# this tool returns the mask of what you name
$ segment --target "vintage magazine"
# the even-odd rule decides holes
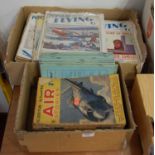
[[[28,61],[32,60],[34,48],[35,50],[37,45],[38,43],[37,44],[38,40],[38,37],[39,39],[42,30],[41,26],[39,24],[40,20],[39,22],[38,20],[42,19],[43,15],[44,14],[38,13],[31,13],[29,16],[24,30],[20,44],[15,58],[16,61],[22,61],[26,60],[24,61],[30,60]]]
[[[53,78],[39,78],[38,86],[37,91],[36,102],[34,111],[33,128],[34,130],[51,129],[84,129],[107,128],[123,128],[126,123],[123,107],[121,92],[120,87],[119,78],[117,74],[115,74],[108,76],[94,76],[82,78],[65,79]]]
[[[131,21],[115,21],[105,20],[105,33],[106,39],[105,37],[106,46],[107,50],[114,53],[115,61],[120,62],[138,62],[139,58],[139,46],[137,42],[136,35],[136,29],[134,23]]]
[[[86,53],[82,53],[82,56],[80,52],[70,53],[63,52],[65,53],[54,53],[50,56],[49,54],[44,54],[39,57],[39,62],[40,72],[42,77],[48,77],[67,78],[73,78],[84,77],[92,75],[107,75],[117,73],[117,66],[114,61],[114,57],[113,53],[102,53],[104,52],[96,53],[92,53],[90,54]]]
[[[42,42],[41,42],[38,55],[43,53],[50,52],[48,53],[55,52],[87,52],[98,52],[100,51],[105,52],[104,49],[104,40],[102,36],[104,35],[103,29],[104,15],[100,14],[82,13],[75,13],[55,12],[46,12],[45,16],[45,20],[44,24],[41,39],[42,37]]]
[[[88,66],[82,66],[82,67],[78,65],[76,67],[75,65],[71,67],[68,65],[64,67],[63,65],[58,66],[50,64],[40,64],[40,67],[41,77],[49,77],[66,78],[75,78],[96,75],[109,75],[115,73],[117,73],[118,66],[116,65],[105,65],[107,64],[100,66],[92,66],[86,65]],[[58,63],[57,65],[59,65]]]

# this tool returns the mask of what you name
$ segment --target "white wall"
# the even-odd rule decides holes
[[[14,23],[16,15],[19,10],[21,6],[28,5],[34,5],[51,6],[55,6],[76,8],[80,7],[78,8],[131,8],[140,11],[142,10],[144,4],[144,0],[0,0],[0,30],[3,34],[5,38],[6,39],[7,39],[10,29],[11,25]]]

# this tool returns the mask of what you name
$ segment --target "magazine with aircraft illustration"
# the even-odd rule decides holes
[[[108,52],[112,52],[114,53],[115,61],[120,62],[138,62],[139,58],[139,49],[136,36],[136,30],[135,26],[133,22],[129,20],[130,21],[119,21],[105,20],[105,37],[106,47],[108,51]]]
[[[84,13],[76,13],[56,12],[46,12],[45,16],[45,20],[44,24],[41,39],[42,37],[42,41],[39,48],[39,52],[38,55],[48,52],[48,53],[57,52],[99,52],[104,51],[104,40],[102,36],[104,35],[103,33],[103,29],[104,15],[100,14]]]
[[[39,78],[36,101],[34,112],[33,127],[34,130],[51,129],[84,129],[107,128],[122,128],[125,126],[126,122],[124,113],[121,93],[118,75],[114,74],[109,76],[95,76],[80,78],[61,79],[57,78]]]

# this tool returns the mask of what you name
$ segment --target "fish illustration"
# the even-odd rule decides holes
[[[103,121],[108,117],[113,110],[113,107],[109,104],[107,103],[106,99],[102,96],[98,95],[93,92],[93,89],[90,89],[90,90],[83,86],[83,83],[74,82],[74,81],[68,79],[64,79],[67,81],[71,84],[73,95],[73,103],[74,107],[78,109],[88,120],[96,122]]]

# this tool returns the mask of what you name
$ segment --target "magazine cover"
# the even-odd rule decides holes
[[[55,129],[59,128],[66,129],[85,129],[101,127],[102,128],[112,128],[110,127],[123,128],[126,122],[124,113],[121,93],[118,75],[114,74],[109,76],[94,76],[82,78],[67,79],[49,78],[39,78],[34,116],[33,123],[33,129]]]
[[[97,52],[102,51],[102,53],[104,49],[103,32],[103,27],[102,27],[104,19],[104,16],[100,14],[82,13],[75,13],[55,12],[46,12],[45,17],[45,21],[43,29],[42,37],[42,41],[39,50],[40,54],[46,52],[75,52],[75,51],[82,52],[86,51],[91,52]]]
[[[27,60],[32,60],[33,55],[34,47],[36,47],[38,39],[35,39],[39,37],[40,36],[35,36],[37,35],[35,34],[39,35],[38,31],[38,27],[36,31],[36,23],[38,19],[38,18],[42,18],[43,15],[39,13],[31,13],[28,18],[27,21],[22,37],[17,53],[15,59],[16,61]]]
[[[115,61],[124,62],[128,61],[137,62],[139,57],[138,56],[138,50],[139,50],[135,35],[136,35],[136,29],[134,23],[131,21],[115,21],[105,20],[105,32],[106,40],[105,38],[106,46],[106,47],[109,52],[113,52],[115,57]]]

